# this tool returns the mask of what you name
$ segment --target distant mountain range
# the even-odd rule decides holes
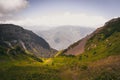
[[[91,28],[76,26],[59,26],[61,27],[52,28],[47,30],[37,31],[36,32],[39,36],[43,37],[50,45],[52,48],[59,50],[65,49],[66,48],[77,41],[89,34],[96,29],[92,28]]]
[[[5,48],[8,50],[5,52],[9,53],[10,49],[15,49],[13,48],[19,47],[21,48],[26,52],[30,54],[32,53],[33,54],[39,57],[50,57],[57,51],[53,49],[52,49],[46,41],[42,38],[37,35],[31,31],[24,29],[21,27],[16,25],[10,24],[0,24],[0,46]]]

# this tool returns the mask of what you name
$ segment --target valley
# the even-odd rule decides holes
[[[120,80],[120,29],[120,18],[115,18],[107,22],[101,27],[95,30],[94,32],[65,49],[60,51],[56,51],[56,50],[51,48],[47,42],[42,38],[33,33],[26,30],[22,29],[18,26],[13,25],[9,24],[7,26],[4,24],[4,28],[3,29],[3,24],[0,25],[1,30],[0,33],[0,80]],[[20,41],[19,40],[23,42],[26,46],[21,45]],[[15,43],[11,42],[15,39],[17,42]],[[14,28],[18,31],[13,33]],[[7,27],[11,27],[8,31],[8,28],[5,28],[5,26]],[[33,54],[37,52],[37,55]],[[84,41],[84,45],[81,45],[82,44]],[[9,43],[10,44],[12,45],[10,47]],[[25,40],[29,38],[29,40]],[[11,32],[12,29],[12,34]],[[20,32],[23,31],[22,33]],[[82,50],[81,47],[81,46],[82,46]]]
[[[34,32],[43,38],[49,43],[51,47],[57,50],[61,50],[65,49],[71,45],[72,44],[83,38],[87,35],[91,33],[91,32],[95,30],[94,28],[83,27],[79,26],[73,26],[67,25],[69,26],[61,26],[46,30],[34,31]]]

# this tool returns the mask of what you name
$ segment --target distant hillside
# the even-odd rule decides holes
[[[54,28],[48,30],[38,31],[36,32],[38,35],[42,37],[49,43],[52,48],[59,50],[65,49],[66,48],[77,41],[86,36],[86,35],[91,33],[94,29],[92,28],[88,28],[77,26],[62,26]]]
[[[103,27],[99,28],[89,35],[88,35],[84,38],[70,46],[66,49],[63,51],[63,53],[68,55],[71,54],[76,55],[80,54],[84,52],[88,52],[93,51],[93,53],[96,52],[94,53],[98,52],[100,53],[102,51],[109,51],[110,49],[110,53],[113,52],[120,50],[117,48],[120,48],[118,44],[120,44],[120,37],[119,39],[120,35],[120,18],[116,18],[114,19],[113,19],[105,23],[105,25]],[[101,51],[96,51],[99,50]]]
[[[55,52],[56,51],[52,49],[46,41],[42,38],[38,36],[34,33],[31,31],[24,29],[21,27],[16,25],[10,24],[0,24],[0,47],[6,48],[7,49],[6,52],[9,53],[9,49],[13,49],[17,47],[23,48],[22,49],[30,54],[34,54],[39,57],[51,57]]]

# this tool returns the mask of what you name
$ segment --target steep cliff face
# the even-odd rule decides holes
[[[31,31],[24,29],[21,27],[16,25],[10,24],[0,24],[0,45],[1,47],[10,48],[15,48],[17,46],[21,47],[23,49],[27,52],[31,54],[34,54],[39,57],[49,57],[53,56],[56,51],[50,47],[48,43],[42,38],[38,36],[34,33]]]

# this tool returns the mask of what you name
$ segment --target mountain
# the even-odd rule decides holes
[[[91,33],[94,29],[92,28],[88,28],[77,26],[62,26],[58,27],[46,30],[39,31],[35,32],[40,36],[44,38],[50,45],[52,48],[59,50],[65,49],[66,48],[75,42],[86,36],[86,35]]]
[[[24,29],[21,27],[16,25],[10,24],[0,24],[0,47],[8,48],[7,49],[7,51],[5,52],[9,53],[10,49],[14,49],[14,48],[18,47],[22,49],[29,54],[33,54],[39,57],[49,57],[53,56],[56,51],[57,50],[52,49],[46,41],[42,38],[37,35],[31,31]]]
[[[68,48],[64,50],[59,52],[55,57],[56,57],[54,60],[54,64],[66,64],[64,68],[61,69],[64,69],[61,74],[63,76],[61,76],[63,80],[120,80],[120,18],[118,17],[119,18],[115,18],[107,22],[106,22],[104,26],[97,29],[92,33],[84,38],[75,43]]]
[[[89,35],[72,45],[67,49],[62,51],[59,51],[54,57],[46,58],[36,58],[36,57],[29,54],[26,54],[26,51],[19,45],[15,47],[9,47],[6,43],[2,43],[1,42],[2,46],[0,46],[0,80],[120,80],[120,18],[116,18],[107,22],[103,27],[99,28]],[[75,53],[67,53],[73,50],[76,49]],[[10,31],[11,30],[7,31],[10,32]]]
[[[92,33],[89,35],[88,35],[84,38],[73,44],[66,49],[64,50],[63,51],[64,54],[71,55],[69,54],[76,55],[81,54],[85,52],[90,52],[90,51],[92,52],[93,50],[93,53],[99,52],[99,54],[102,50],[103,51],[102,49],[104,49],[105,52],[110,50],[111,52],[109,53],[116,51],[118,51],[120,47],[117,47],[120,45],[118,45],[120,42],[119,43],[120,38],[119,40],[120,34],[120,18],[116,18],[111,20],[107,22],[106,22],[104,26],[97,29]],[[100,49],[101,51],[99,51]]]

